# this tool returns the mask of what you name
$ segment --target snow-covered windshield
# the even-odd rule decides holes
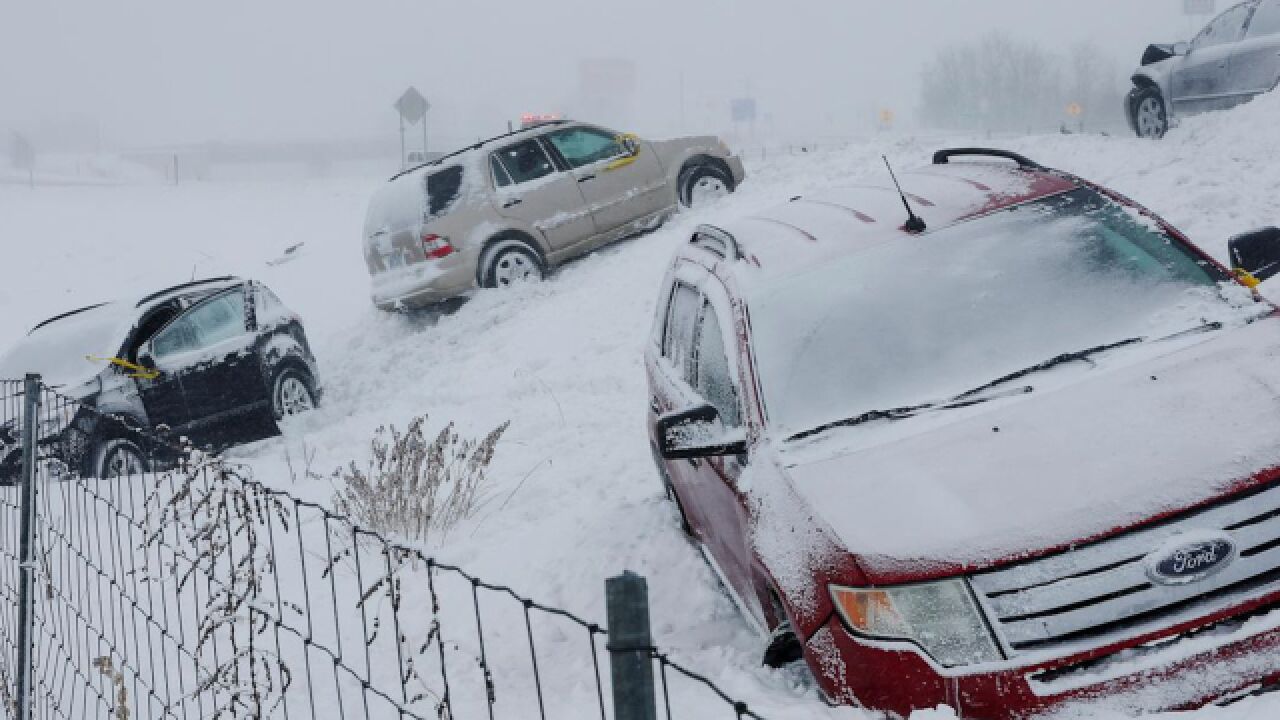
[[[52,386],[73,385],[90,379],[105,367],[103,359],[112,358],[119,352],[134,319],[131,309],[125,305],[110,303],[80,311],[37,328],[0,357],[0,379],[20,379],[28,373],[40,374],[44,382]]]
[[[1089,189],[1081,189],[1011,208],[932,233],[898,239],[767,285],[751,302],[754,342],[769,419],[784,437],[865,413],[944,399],[1056,356],[1133,337],[1157,337],[1256,311],[1223,299],[1225,273],[1164,233],[1155,223]]]

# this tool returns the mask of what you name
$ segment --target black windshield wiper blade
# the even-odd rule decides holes
[[[1008,374],[977,387],[955,396],[952,402],[962,401],[985,391],[1012,381],[1067,363],[1088,360],[1091,356],[1115,349],[1145,342],[1145,337],[1135,337],[1090,348],[1061,354],[1037,364]]]
[[[891,421],[905,419],[926,411],[964,408],[1017,394],[1028,394],[1036,390],[1030,385],[1014,389],[1009,392],[978,397],[986,391],[1029,375],[1066,363],[1086,360],[1091,356],[1122,347],[1145,342],[1144,337],[1135,337],[1082,350],[1064,353],[1032,366],[1003,376],[980,386],[954,396],[946,401],[925,403],[885,410],[872,410],[851,418],[827,423],[789,437],[788,442],[809,438],[836,428],[856,426],[879,420]],[[1203,329],[1214,329],[1211,323]],[[1203,328],[1194,328],[1193,331],[1199,331]]]

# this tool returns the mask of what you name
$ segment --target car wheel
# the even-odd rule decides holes
[[[112,479],[143,474],[149,470],[149,464],[142,450],[136,443],[124,438],[115,438],[104,442],[98,446],[95,452],[92,468],[94,475],[100,479]]]
[[[275,420],[279,420],[308,412],[317,408],[316,396],[312,382],[308,375],[295,368],[287,368],[278,374],[272,386],[272,407]]]
[[[698,164],[690,167],[681,173],[679,186],[681,202],[686,208],[697,209],[710,205],[724,198],[734,191],[733,181],[723,169],[709,164]]]
[[[535,253],[523,243],[512,242],[500,246],[489,252],[484,274],[484,286],[488,288],[503,288],[526,282],[540,282],[545,278],[542,264]]]
[[[1152,86],[1138,90],[1133,97],[1132,111],[1136,132],[1139,137],[1154,139],[1162,138],[1167,132],[1169,128],[1167,109],[1160,91]]]

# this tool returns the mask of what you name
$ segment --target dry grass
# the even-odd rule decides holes
[[[423,428],[427,417],[414,418],[403,433],[394,426],[379,427],[371,442],[372,459],[363,470],[355,461],[333,473],[339,487],[334,504],[338,512],[351,518],[367,529],[423,542],[433,535],[444,535],[459,522],[471,516],[483,501],[488,469],[499,441],[510,423],[504,423],[479,441],[461,438],[451,422],[429,442]]]

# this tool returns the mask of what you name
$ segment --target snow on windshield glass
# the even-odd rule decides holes
[[[54,386],[71,385],[88,380],[105,367],[102,359],[111,358],[119,351],[132,321],[132,314],[127,307],[115,304],[107,304],[80,312],[37,329],[0,357],[0,379],[20,379],[28,373],[39,373],[46,384]]]
[[[1218,285],[1225,277],[1141,218],[1086,188],[1013,208],[929,234],[901,238],[771,284],[753,301],[752,320],[770,422],[787,436],[865,413],[941,400],[1064,353],[1137,337],[1154,338],[1236,316],[1242,311],[1222,300]]]

